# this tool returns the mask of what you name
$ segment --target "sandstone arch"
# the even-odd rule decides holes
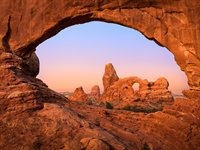
[[[49,1],[26,1],[18,0],[14,2],[3,0],[0,11],[0,17],[4,19],[0,23],[0,36],[1,42],[0,47],[1,51],[8,51],[16,53],[19,57],[29,57],[32,52],[35,51],[35,47],[45,40],[53,36],[61,30],[72,25],[96,20],[115,23],[119,24],[138,30],[148,38],[156,41],[159,45],[164,46],[170,50],[174,55],[177,63],[186,74],[188,78],[188,83],[193,91],[199,91],[200,81],[200,45],[198,41],[198,38],[200,34],[199,19],[198,17],[200,5],[197,0],[193,0],[192,2],[182,1],[175,1],[171,0],[166,2],[161,2],[156,0],[152,1],[129,1],[125,0],[121,1],[103,1],[99,0],[91,1],[55,1],[57,0]]]

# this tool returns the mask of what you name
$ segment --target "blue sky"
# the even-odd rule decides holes
[[[86,92],[89,92],[91,87],[97,84],[102,88],[102,78],[104,71],[105,64],[109,63],[113,63],[119,77],[137,76],[143,79],[146,79],[150,81],[154,81],[161,76],[166,77],[169,81],[171,90],[175,93],[180,94],[182,90],[188,88],[186,77],[174,60],[173,55],[165,48],[159,46],[153,41],[148,40],[138,31],[119,25],[109,23],[97,22],[92,22],[83,24],[71,26],[63,30],[58,34],[39,45],[36,52],[40,60],[40,73],[38,77],[44,81],[51,89],[58,91],[72,91],[79,86],[83,86]]]

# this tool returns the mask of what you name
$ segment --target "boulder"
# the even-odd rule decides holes
[[[69,95],[68,99],[74,101],[79,101],[83,102],[87,101],[88,97],[86,93],[84,91],[82,87],[79,87],[75,89],[74,93],[70,96]]]

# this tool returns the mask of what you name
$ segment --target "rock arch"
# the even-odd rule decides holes
[[[0,7],[0,17],[3,18],[0,24],[0,48],[1,52],[12,52],[23,58],[29,58],[31,54],[35,51],[36,46],[43,42],[45,40],[53,36],[61,30],[72,25],[96,20],[115,23],[138,30],[149,39],[153,40],[158,43],[158,44],[167,48],[174,54],[176,62],[186,74],[188,78],[188,83],[192,92],[198,94],[200,89],[200,45],[197,38],[200,36],[200,28],[198,15],[200,6],[199,2],[195,0],[191,2],[183,1],[175,1],[171,0],[166,2],[156,1],[158,0],[149,1],[145,0],[141,1],[118,0],[110,1],[92,0],[94,1],[76,1],[72,0],[66,1],[57,0],[49,1],[28,1],[16,0],[15,2],[11,1],[3,0]]]

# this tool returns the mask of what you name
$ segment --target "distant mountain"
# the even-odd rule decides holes
[[[74,93],[72,92],[58,92],[61,94],[65,96],[66,97],[70,96]]]

